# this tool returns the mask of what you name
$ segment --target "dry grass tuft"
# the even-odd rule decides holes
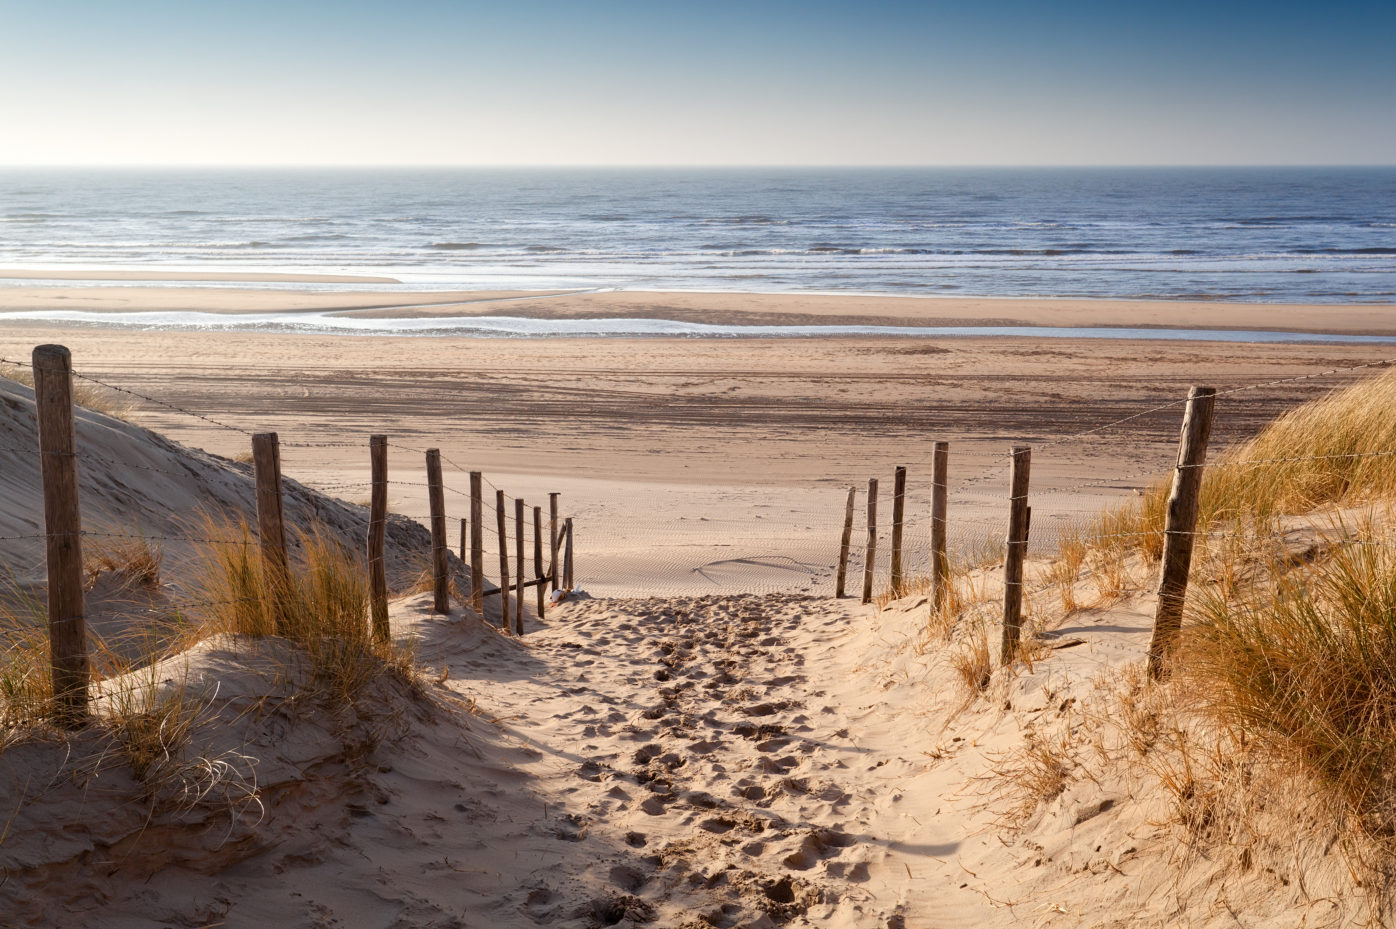
[[[239,544],[208,545],[198,553],[204,566],[201,599],[214,602],[205,612],[205,635],[221,632],[257,637],[280,635],[304,649],[309,658],[317,696],[331,704],[354,703],[370,684],[385,673],[415,687],[419,675],[412,652],[391,642],[379,642],[370,630],[368,573],[360,553],[315,530],[299,535],[299,555],[277,599],[263,572],[260,550],[246,521],[227,525],[206,526],[207,538],[231,538]]]
[[[987,690],[992,679],[993,667],[992,655],[989,646],[987,630],[983,623],[978,623],[965,634],[950,655],[950,664],[969,695],[976,696]]]
[[[238,452],[231,456],[231,460],[238,463],[250,465],[254,463],[254,457],[253,453],[249,448]]]
[[[77,405],[92,411],[107,415],[125,422],[133,422],[139,406],[125,395],[103,388],[76,376],[73,380],[73,399]],[[0,364],[0,376],[30,388],[34,386],[32,372],[29,368],[11,364]]]
[[[1030,819],[1041,805],[1061,795],[1070,781],[1074,767],[1068,729],[1050,738],[1034,738],[1030,731],[1028,740],[995,763],[992,770],[996,777],[995,796],[1004,804],[1001,825],[1015,827]]]
[[[146,538],[137,534],[93,539],[88,542],[84,551],[89,588],[103,570],[119,576],[125,584],[154,591],[160,589],[164,550],[159,541]]]

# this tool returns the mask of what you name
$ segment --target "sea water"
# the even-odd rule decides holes
[[[405,282],[373,289],[621,289],[1214,300],[1297,303],[1387,303],[1396,298],[1396,168],[994,169],[576,169],[0,170],[0,268],[259,271],[377,275]],[[317,290],[353,289],[361,285],[318,285]]]

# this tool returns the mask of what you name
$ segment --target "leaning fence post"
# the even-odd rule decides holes
[[[572,591],[574,582],[574,567],[573,554],[574,550],[573,519],[570,517],[565,520],[565,531],[566,539],[564,561],[564,571],[566,590]]]
[[[388,452],[386,435],[370,435],[371,478],[370,516],[368,542],[368,563],[370,579],[371,613],[373,631],[378,642],[386,644],[390,638],[385,561],[385,543],[388,488]]]
[[[478,616],[484,618],[484,583],[483,522],[482,473],[472,470],[469,474],[470,482],[470,560],[472,605]]]
[[[862,600],[864,604],[871,602],[872,596],[875,564],[876,546],[876,515],[878,482],[875,478],[869,480],[867,506],[867,515],[868,535],[864,571],[864,578]]]
[[[947,555],[948,466],[948,442],[936,442],[934,447],[931,516],[931,556],[932,600],[933,608],[937,610],[942,608],[947,599],[949,587],[949,567]]]
[[[901,597],[904,578],[903,574],[902,551],[905,491],[906,483],[906,467],[899,466],[895,469],[894,478],[893,520],[892,525],[890,583],[893,597]]]
[[[289,571],[286,545],[278,437],[276,433],[253,434],[252,445],[259,532],[265,582],[275,629],[278,634],[286,634],[285,598],[289,581]]]
[[[856,487],[850,487],[847,500],[843,530],[841,536],[840,551],[836,582],[836,598],[841,598],[845,595],[846,577],[856,497]]]
[[[433,575],[433,611],[447,615],[450,610],[448,585],[449,581],[448,550],[443,481],[439,449],[427,449],[426,461],[430,516],[431,548],[431,560]]]
[[[1022,616],[1024,561],[1027,545],[1027,515],[1031,448],[1027,446],[1015,446],[1012,450],[1010,478],[1010,509],[1004,572],[1004,603],[1001,663],[1008,665],[1017,653]]]
[[[552,591],[558,590],[560,586],[559,579],[559,542],[558,493],[549,493],[550,523],[550,586]]]
[[[508,543],[505,495],[502,490],[496,490],[497,527],[499,544],[500,575],[501,629],[506,635],[511,633],[510,616],[510,597]]]
[[[541,526],[541,506],[534,506],[533,511],[533,547],[534,569],[536,581],[536,592],[537,614],[540,619],[545,613],[545,601],[547,593],[544,581],[543,568]]]
[[[516,598],[514,616],[516,631],[521,637],[524,633],[522,604],[526,572],[525,553],[525,537],[526,533],[525,514],[526,507],[523,499],[515,498],[515,531]]]
[[[1166,512],[1163,549],[1154,630],[1149,650],[1148,667],[1150,676],[1157,680],[1167,672],[1166,661],[1180,634],[1191,561],[1199,512],[1202,481],[1208,443],[1214,415],[1216,389],[1194,386],[1190,390],[1180,436],[1178,456]]]
[[[88,715],[89,658],[87,652],[75,421],[73,403],[71,353],[65,346],[41,344],[32,353],[45,523],[51,677],[55,716],[62,728],[78,728]]]

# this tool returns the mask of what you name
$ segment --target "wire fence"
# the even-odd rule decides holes
[[[567,498],[568,514],[574,517],[577,583],[595,596],[632,597],[726,593],[833,593],[848,485],[821,490],[753,492],[751,499],[737,504],[716,494],[668,492],[661,506],[620,493],[608,499]],[[1060,541],[1157,481],[1166,481],[1177,463],[1173,449],[1112,455],[1093,444],[1146,417],[1182,417],[1185,397],[1033,444],[1030,544],[1035,555],[1051,554]],[[856,509],[848,563],[849,590],[866,570],[870,543],[875,590],[889,586],[893,558],[899,556],[905,577],[930,572],[930,460],[933,437],[910,458],[899,549],[894,553],[891,473],[866,476],[880,478],[877,528],[867,529],[867,485],[855,485]],[[951,446],[952,487],[947,520],[951,558],[993,558],[1006,537],[1009,509],[1007,440],[1001,453]],[[249,512],[255,488],[251,470],[245,463],[202,461],[195,467],[175,447],[120,459],[79,449],[77,459],[86,474],[82,486],[137,503],[143,491],[119,479],[124,469],[195,484],[213,505]],[[494,494],[502,489],[487,477],[480,530],[485,540],[485,580],[497,583],[499,551],[504,550],[517,583],[516,542],[523,536],[527,580],[536,576],[535,541],[543,551],[544,573],[550,569],[553,530],[546,497],[527,499],[524,523],[515,520],[515,497],[505,493],[504,534],[500,534]],[[350,547],[365,544],[370,481],[329,477],[313,461],[305,463],[304,487],[347,501],[360,516],[325,529]],[[425,506],[427,486],[422,459],[427,449],[390,441],[391,462],[389,485],[404,497],[392,518],[428,525]],[[442,455],[449,548],[460,557],[469,548],[469,530],[462,531],[461,518],[469,515],[468,468]],[[113,531],[94,525],[82,534],[99,539],[134,539],[186,545],[243,545],[249,540],[179,532],[168,522],[160,532]],[[107,390],[251,439],[251,430],[102,379],[76,373],[77,377]],[[1218,390],[1218,398],[1388,366],[1394,358]],[[1,543],[44,543],[41,514],[0,513],[0,526],[28,526],[0,536]],[[287,435],[279,444],[285,450],[362,449],[365,471],[369,460],[368,435],[358,440],[302,443]],[[0,453],[38,455],[37,437],[9,432]],[[1090,473],[1104,459],[1116,461],[1118,473],[1101,476]],[[541,534],[534,530],[532,507],[542,505]],[[1243,437],[1214,434],[1214,448]],[[1257,465],[1310,459],[1277,458],[1247,463]],[[23,561],[12,547],[5,549],[7,563]],[[29,368],[28,362],[0,358],[0,363]],[[1374,457],[1396,452],[1359,453]],[[1151,460],[1129,461],[1145,453]]]

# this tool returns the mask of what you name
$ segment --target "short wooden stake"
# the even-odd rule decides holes
[[[525,515],[526,509],[524,500],[520,498],[515,498],[515,560],[517,583],[517,592],[514,615],[515,626],[517,634],[522,636],[524,632],[522,602],[526,573],[525,552],[526,532]]]
[[[1004,572],[1004,603],[1001,663],[1006,665],[1014,661],[1020,636],[1023,596],[1024,561],[1027,544],[1027,519],[1031,448],[1027,446],[1015,446],[1012,450],[1010,477],[1010,509]]]
[[[390,637],[385,559],[386,518],[388,494],[388,449],[386,435],[370,435],[371,478],[370,518],[368,540],[368,565],[369,571],[372,627],[376,638],[380,643],[387,643]]]
[[[269,606],[276,632],[282,634],[288,633],[285,601],[289,584],[289,566],[286,547],[278,436],[275,432],[253,435],[252,444],[259,532],[266,592],[271,601]]]
[[[468,526],[469,522],[468,518],[460,518],[460,527],[459,558],[463,564],[469,564],[468,557]]]
[[[428,484],[433,578],[433,608],[436,613],[446,614],[450,612],[448,549],[443,481],[439,449],[427,449],[426,456],[427,480]]]
[[[1216,389],[1193,386],[1190,391],[1180,436],[1179,451],[1165,517],[1165,531],[1154,629],[1148,657],[1149,675],[1157,680],[1168,672],[1168,661],[1180,635],[1200,504],[1202,481],[1207,449],[1215,409]]]
[[[505,496],[503,490],[496,490],[497,529],[499,540],[501,623],[500,629],[506,634],[511,632],[510,615],[510,597],[508,541]]]
[[[894,599],[901,596],[904,582],[902,541],[903,537],[904,506],[906,482],[906,468],[900,466],[895,469],[894,478],[894,488],[890,585]]]
[[[469,473],[470,483],[470,559],[472,607],[483,620],[484,614],[484,592],[485,588],[483,538],[482,472],[473,471]]]
[[[574,584],[574,563],[573,556],[574,548],[573,519],[570,517],[565,520],[565,531],[566,539],[564,561],[565,582],[566,590],[572,591]]]
[[[870,603],[872,598],[876,551],[876,516],[878,483],[877,479],[870,479],[868,488],[867,511],[867,530],[868,534],[865,559],[862,603]]]
[[[551,576],[551,590],[555,591],[560,588],[559,559],[559,526],[558,493],[549,493],[550,522],[550,565],[549,572]]]
[[[934,447],[931,516],[931,559],[932,603],[935,610],[942,609],[948,597],[950,581],[947,553],[948,469],[948,442],[937,442]]]
[[[845,518],[841,538],[839,560],[836,581],[836,598],[842,598],[845,594],[846,578],[856,497],[856,487],[850,487],[846,505]]]
[[[51,676],[55,721],[64,728],[78,728],[87,720],[90,666],[86,640],[82,545],[71,356],[66,346],[40,345],[32,353],[46,537],[47,589]]]
[[[540,619],[544,615],[547,592],[544,583],[541,526],[541,507],[536,505],[533,509],[533,549],[535,577],[538,581],[536,587],[537,599],[536,603],[537,615]]]

